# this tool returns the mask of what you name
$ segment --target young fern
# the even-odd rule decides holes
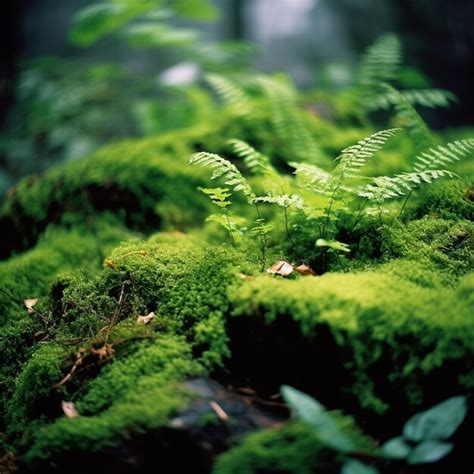
[[[313,136],[309,127],[305,120],[301,110],[299,109],[297,96],[295,91],[290,84],[286,84],[281,81],[262,76],[258,80],[259,84],[270,101],[272,125],[275,133],[283,145],[288,148],[288,154],[299,160],[314,163],[324,163],[326,160],[321,150]]]
[[[413,168],[416,172],[420,172],[428,170],[433,170],[441,166],[445,166],[453,164],[470,154],[474,151],[474,139],[465,139],[448,143],[443,146],[434,147],[422,153],[415,158],[415,162]]]
[[[189,164],[212,168],[213,171],[211,179],[223,178],[225,184],[237,192],[241,192],[246,198],[249,204],[254,204],[255,198],[256,197],[246,179],[242,175],[235,165],[234,165],[229,161],[216,154],[205,152],[200,152],[192,155]]]
[[[242,115],[249,115],[251,110],[250,107],[249,100],[245,92],[230,80],[218,74],[209,74],[205,76],[207,81],[221,99],[225,105],[229,106],[239,114]]]
[[[414,106],[418,105],[429,108],[442,107],[448,108],[451,103],[456,101],[456,96],[449,91],[441,89],[416,89],[412,90],[404,90],[397,92],[410,104]],[[368,110],[388,109],[392,106],[396,105],[399,100],[397,96],[391,91],[387,91],[373,96],[367,104]]]
[[[228,199],[231,195],[228,188],[204,188],[198,187],[198,189],[209,197],[214,205],[221,209],[222,214],[219,215],[213,214],[207,217],[206,221],[216,222],[224,227],[228,231],[232,241],[233,246],[236,247],[236,241],[234,235],[236,228],[236,224],[231,219],[228,207],[233,203]]]
[[[386,200],[406,196],[398,216],[402,214],[409,199],[413,191],[419,187],[422,183],[430,183],[440,178],[447,177],[452,178],[458,175],[448,170],[438,168],[449,165],[454,163],[474,152],[474,139],[465,139],[452,142],[442,146],[433,147],[417,156],[414,163],[412,172],[402,173],[392,177],[386,176],[373,178],[371,182],[360,189],[358,195],[371,201],[375,201],[379,204]]]
[[[190,164],[211,168],[213,171],[211,179],[223,178],[225,184],[237,192],[241,192],[247,200],[248,204],[255,206],[258,221],[263,222],[255,195],[246,179],[243,176],[236,166],[224,158],[216,154],[205,152],[199,152],[191,156]],[[267,233],[262,232],[259,234],[260,240],[261,263],[262,271],[265,267],[266,261]]]
[[[231,146],[233,151],[238,157],[242,159],[244,163],[251,173],[255,175],[264,175],[274,171],[269,158],[265,155],[259,152],[249,144],[241,140],[233,139],[228,142]]]

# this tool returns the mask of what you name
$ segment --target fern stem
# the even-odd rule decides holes
[[[265,268],[266,264],[266,252],[267,240],[266,236],[264,232],[261,231],[259,232],[260,236],[260,241],[261,263],[261,271],[263,272]],[[260,222],[263,222],[262,219],[259,208],[258,203],[254,202],[258,218]]]
[[[394,220],[399,219],[400,219],[401,216],[408,202],[408,201],[412,194],[413,190],[410,190],[405,199],[403,203],[399,213]],[[392,222],[393,224],[393,221]]]
[[[361,220],[363,211],[364,211],[368,201],[364,201],[364,202],[359,211],[357,215],[353,225],[349,231],[349,233],[352,233],[357,226]]]
[[[289,229],[288,213],[288,209],[285,205],[284,210],[284,217],[286,233],[289,240],[292,246],[293,251],[294,253],[303,264],[304,260],[299,253],[296,248],[296,245]]]
[[[326,216],[325,221],[322,228],[322,238],[325,238],[326,226],[328,225],[332,208],[335,198],[336,194],[340,187],[342,183],[342,180],[340,180],[334,190],[331,196]]]
[[[226,211],[225,214],[226,222],[227,220],[228,229],[232,242],[233,247],[237,249],[237,245],[231,228],[231,224],[228,211]]]

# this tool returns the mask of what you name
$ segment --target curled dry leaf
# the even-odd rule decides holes
[[[310,266],[305,264],[302,264],[295,268],[295,271],[304,276],[312,276],[316,275],[316,273]]]
[[[147,316],[139,315],[137,318],[137,323],[145,324],[145,325],[149,323],[152,319],[156,317],[155,313],[154,312],[150,312]]]
[[[226,422],[229,420],[229,416],[227,414],[219,404],[213,400],[209,402],[210,406],[215,413],[218,418],[221,422]]]
[[[38,302],[38,300],[37,298],[34,298],[30,299],[26,299],[24,300],[24,304],[26,308],[28,313],[31,314],[34,312],[33,306]]]
[[[79,414],[73,402],[61,401],[61,407],[63,411],[65,416],[68,418],[75,418],[79,416]]]
[[[271,267],[267,270],[268,273],[275,274],[282,276],[286,276],[290,275],[293,271],[293,266],[289,263],[287,261],[281,260],[276,263]]]
[[[98,349],[91,349],[91,353],[99,358],[99,361],[102,361],[109,357],[113,355],[115,351],[112,346],[111,344],[105,343],[103,346]]]

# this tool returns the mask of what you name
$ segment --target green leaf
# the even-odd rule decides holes
[[[115,2],[103,2],[88,6],[80,10],[75,16],[73,20],[73,27],[70,34],[70,38],[73,43],[80,46],[89,46],[104,36],[117,30],[135,18],[153,9],[156,5],[156,1],[152,0],[139,0],[132,2],[127,1]]]
[[[441,459],[447,455],[453,448],[453,444],[437,441],[425,441],[420,444],[413,449],[407,460],[408,464],[415,464],[430,463],[435,462]]]
[[[397,437],[389,440],[381,446],[381,454],[385,457],[396,459],[404,459],[410,454],[411,448],[404,440],[403,437]]]
[[[403,434],[406,439],[413,441],[418,441],[438,439],[446,439],[452,436],[464,419],[467,413],[467,404],[465,396],[455,396],[437,405],[426,411],[417,414],[408,420],[404,427]]]
[[[312,427],[322,442],[337,451],[345,453],[353,451],[356,447],[354,442],[340,429],[335,421],[320,403],[312,397],[289,386],[283,384],[281,391],[283,397],[297,417]]]
[[[350,252],[349,244],[348,246],[347,244],[334,240],[332,240],[318,239],[315,244],[318,247],[327,247],[332,249],[336,251]]]
[[[353,459],[349,459],[342,467],[341,474],[378,474],[378,470],[375,468],[367,465],[357,460]]]

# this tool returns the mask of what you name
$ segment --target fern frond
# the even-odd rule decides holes
[[[205,152],[200,152],[192,155],[189,164],[212,168],[213,171],[211,179],[223,178],[226,185],[230,187],[235,191],[243,193],[249,203],[252,204],[255,199],[255,195],[247,181],[234,164],[224,158],[216,154]]]
[[[372,182],[359,190],[358,195],[365,198],[379,202],[407,195],[421,184],[426,183],[430,183],[440,178],[447,177],[457,177],[456,174],[444,169],[438,169],[434,170],[430,170],[402,173],[392,177],[386,176],[373,178]]]
[[[323,154],[315,139],[312,134],[308,124],[304,119],[303,112],[298,105],[298,98],[294,89],[289,85],[278,80],[267,77],[259,77],[259,83],[270,101],[271,107],[271,118],[274,131],[283,145],[288,147],[288,151],[294,159],[315,163],[321,163],[323,160]]]
[[[464,139],[451,142],[441,146],[431,148],[416,157],[413,169],[417,172],[421,172],[434,169],[452,164],[460,160],[470,154],[474,153],[474,139]]]
[[[198,187],[197,189],[208,196],[215,205],[221,208],[229,207],[232,203],[228,199],[231,195],[228,188],[206,188]]]
[[[449,107],[451,103],[457,100],[455,95],[449,91],[441,89],[415,89],[413,90],[407,90],[399,91],[399,93],[407,102],[413,106],[419,105],[427,108],[444,107]],[[399,102],[398,96],[391,91],[387,91],[371,97],[367,104],[367,108],[370,110],[387,109],[395,105]]]
[[[353,177],[359,174],[360,170],[376,152],[383,148],[388,139],[395,135],[401,129],[387,129],[375,133],[361,140],[356,144],[349,147],[343,150],[337,159],[338,164],[334,170],[328,183],[328,188],[334,188],[339,186],[344,179]]]
[[[324,192],[325,189],[330,179],[331,174],[324,170],[316,166],[305,163],[290,162],[289,165],[295,169],[294,174],[302,179],[304,186],[312,191],[317,192]]]
[[[216,93],[221,99],[225,105],[233,108],[237,112],[243,115],[249,113],[249,100],[245,92],[229,79],[217,74],[207,74],[205,77],[207,81]]]
[[[281,207],[286,208],[294,208],[299,210],[303,209],[304,203],[302,197],[298,195],[292,194],[294,195],[275,195],[269,193],[268,195],[262,196],[257,197],[255,201],[258,202],[262,202],[266,203],[275,204]]]
[[[368,47],[361,60],[358,73],[358,83],[360,87],[372,89],[377,87],[382,83],[389,82],[396,78],[400,64],[402,60],[402,52],[400,40],[394,34],[385,34]]]
[[[273,226],[269,224],[266,224],[264,219],[260,218],[258,220],[257,218],[254,224],[250,229],[249,233],[253,236],[260,236],[258,237],[266,236],[271,233],[272,229],[273,231]]]
[[[256,175],[269,173],[272,169],[269,158],[265,155],[259,152],[249,144],[241,140],[233,139],[228,142],[232,147],[234,153],[243,160],[245,164],[252,174]]]

